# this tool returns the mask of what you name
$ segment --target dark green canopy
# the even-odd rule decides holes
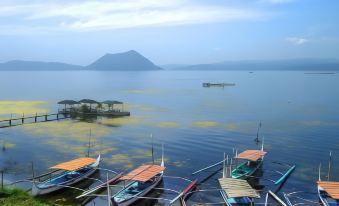
[[[58,104],[71,105],[79,104],[79,102],[72,100],[64,100],[59,102],[58,103]]]
[[[123,102],[110,100],[107,100],[100,103],[110,105],[117,104],[123,104]]]
[[[79,103],[83,103],[92,104],[98,104],[100,103],[94,100],[88,99],[83,99],[79,101]]]

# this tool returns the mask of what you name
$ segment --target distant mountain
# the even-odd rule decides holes
[[[205,64],[191,65],[177,68],[176,70],[246,70],[250,71],[261,70],[285,70],[308,71],[318,71],[320,70],[335,71],[339,70],[339,60],[333,59],[290,59],[288,60],[260,60],[238,61],[227,61],[218,63],[210,64]]]
[[[130,51],[122,53],[111,54],[107,54],[100,58],[96,61],[86,67],[87,69],[94,70],[123,70],[134,71],[155,70],[161,70],[163,69],[155,65],[149,60],[137,52],[133,50],[130,50]]]
[[[3,63],[0,63],[0,70],[23,71],[42,71],[61,70],[63,71],[68,70],[78,70],[85,69],[81,66],[68,64],[55,62],[49,62],[29,61],[18,60],[15,60],[7,62]]]

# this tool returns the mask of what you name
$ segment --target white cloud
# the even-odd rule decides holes
[[[286,38],[286,40],[287,41],[293,44],[297,45],[301,45],[306,43],[310,41],[309,40],[305,38],[295,37],[290,37]]]
[[[10,4],[4,5],[0,5],[0,16],[15,17],[19,23],[32,24],[43,24],[43,26],[56,27],[67,30],[78,31],[98,30],[152,26],[165,26],[172,25],[195,24],[230,21],[245,20],[251,20],[261,18],[264,14],[261,12],[251,9],[197,3],[192,0],[142,0],[86,1],[67,1],[63,3],[56,1],[52,4],[51,1],[37,1],[33,4],[26,4],[16,5]]]

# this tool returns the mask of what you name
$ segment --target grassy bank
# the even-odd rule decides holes
[[[48,206],[51,205],[44,201],[39,199],[32,196],[28,193],[20,189],[14,188],[3,188],[5,189],[0,189],[0,205],[3,206]]]

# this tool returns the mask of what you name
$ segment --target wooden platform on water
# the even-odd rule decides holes
[[[33,116],[29,116],[25,117],[25,116],[13,118],[2,120],[0,120],[0,128],[3,128],[17,126],[22,125],[26,123],[35,123],[52,121],[56,121],[69,118],[71,118],[62,113],[53,113],[49,114],[48,113],[44,114],[37,114]]]
[[[205,87],[220,87],[231,86],[235,86],[235,83],[202,83],[202,86]]]
[[[26,116],[12,118],[8,119],[0,120],[0,128],[3,128],[17,126],[29,123],[39,123],[43,122],[56,121],[69,118],[73,118],[79,116],[99,116],[110,117],[114,118],[115,117],[119,117],[130,116],[130,112],[124,111],[107,111],[97,112],[99,111],[84,113],[80,112],[60,111],[58,113],[44,114],[37,114],[33,116]]]

